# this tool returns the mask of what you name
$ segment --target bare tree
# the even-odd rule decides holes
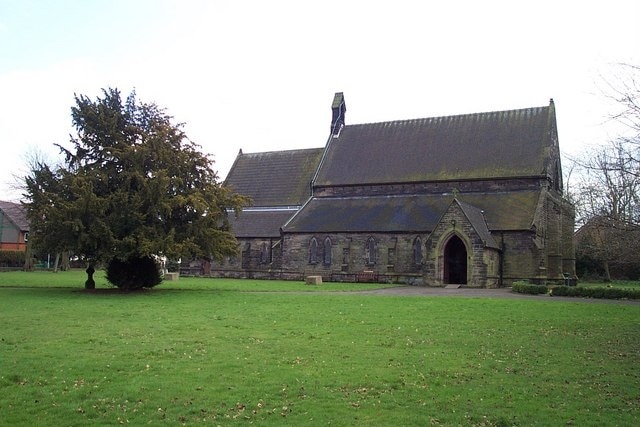
[[[618,65],[616,74],[613,81],[610,79],[604,79],[605,89],[605,96],[614,102],[618,109],[610,115],[610,118],[624,125],[631,133],[631,138],[636,145],[640,143],[638,139],[640,135],[640,66],[636,65],[623,63]]]
[[[614,102],[615,108],[608,118],[623,125],[621,133],[617,138],[608,143],[588,152],[579,159],[573,159],[572,172],[577,172],[569,193],[576,205],[576,221],[581,227],[576,234],[576,254],[579,262],[580,257],[599,264],[606,278],[611,280],[612,268],[618,275],[640,270],[640,67],[628,64],[619,64],[614,81],[605,80],[605,97]]]
[[[580,170],[577,181],[573,186],[571,194],[576,206],[576,223],[582,225],[576,236],[576,255],[599,263],[606,279],[610,280],[612,266],[618,272],[631,269],[636,265],[640,265],[640,201],[639,197],[640,183],[640,176],[637,172],[637,164],[628,156],[629,148],[625,140],[617,140],[609,145],[601,147],[589,154],[587,158],[574,163]]]
[[[570,196],[576,204],[577,224],[583,224],[594,217],[606,217],[614,220],[632,224],[640,222],[638,209],[639,205],[640,173],[638,175],[638,164],[629,154],[631,148],[626,140],[617,140],[587,153],[584,158],[573,159],[571,170],[578,172],[570,189]]]

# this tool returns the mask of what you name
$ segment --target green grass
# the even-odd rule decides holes
[[[261,290],[269,284],[279,289],[278,282],[185,280],[174,282],[190,290],[183,293],[164,285],[150,291],[130,294],[115,292],[84,292],[79,288],[65,287],[45,274],[33,280],[28,272],[18,278],[41,285],[50,282],[53,287],[26,287],[0,272],[0,374],[0,425],[189,424],[329,425],[635,425],[640,416],[640,306],[630,305],[509,299],[424,298],[302,292],[240,292],[236,290]]]
[[[326,282],[321,285],[308,285],[300,281],[232,279],[216,279],[196,277],[181,277],[176,281],[164,281],[154,289],[158,290],[173,289],[198,290],[284,292],[312,292],[335,291],[352,291],[384,288],[398,285],[374,283],[344,283]],[[83,270],[73,270],[63,272],[53,273],[49,271],[42,271],[26,272],[22,271],[0,272],[0,287],[43,287],[47,288],[56,287],[82,289],[87,276]],[[115,289],[106,279],[104,271],[98,271],[93,275],[96,283],[96,289]]]

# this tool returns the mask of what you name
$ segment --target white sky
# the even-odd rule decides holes
[[[188,136],[214,157],[220,178],[224,179],[240,148],[247,152],[323,147],[328,135],[334,92],[345,92],[348,124],[470,113],[548,105],[549,97],[555,100],[562,152],[578,155],[587,145],[605,142],[619,132],[605,117],[613,108],[602,94],[603,80],[615,80],[616,62],[640,64],[640,0],[580,1],[436,1],[374,0],[269,1],[123,0],[0,0],[0,200],[17,200],[14,176],[26,173],[26,159],[35,152],[55,157],[54,143],[66,144],[72,131],[70,114],[74,92],[96,98],[105,87],[118,87],[125,97],[134,88],[142,102],[155,102],[185,125]]]

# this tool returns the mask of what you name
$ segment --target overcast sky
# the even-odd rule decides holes
[[[552,0],[523,1],[365,1],[331,0],[313,1],[79,0],[0,0],[0,200],[17,200],[21,194],[11,189],[14,175],[25,174],[25,160],[36,152],[54,157],[53,143],[67,144],[71,130],[70,110],[76,93],[96,98],[106,86],[119,88],[125,97],[134,87],[140,101],[157,103],[185,125],[188,136],[214,157],[220,178],[224,179],[239,150],[250,152],[323,147],[328,135],[334,92],[345,92],[347,124],[362,123],[543,106],[555,100],[561,151],[575,156],[587,146],[613,138],[619,130],[605,118],[612,108],[602,93],[606,81],[615,81],[616,62],[640,64],[640,0],[621,0],[569,2]]]

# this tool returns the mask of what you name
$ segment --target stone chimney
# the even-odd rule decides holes
[[[345,122],[346,105],[344,99],[343,93],[340,92],[335,93],[332,105],[332,113],[331,132],[331,136],[337,137],[339,134],[342,127],[344,126]]]

